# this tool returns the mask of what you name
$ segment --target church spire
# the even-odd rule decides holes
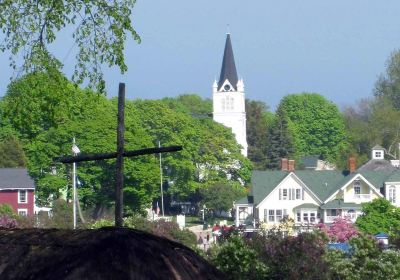
[[[231,34],[227,33],[226,41],[223,59],[220,77],[218,84],[218,88],[220,91],[225,89],[221,89],[221,88],[227,79],[233,88],[233,90],[237,90],[238,77],[235,64],[230,35]]]

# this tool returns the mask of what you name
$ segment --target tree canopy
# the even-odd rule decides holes
[[[268,159],[267,155],[269,146],[268,139],[269,135],[268,134],[270,127],[274,121],[274,117],[272,113],[268,111],[268,107],[265,103],[260,101],[246,100],[246,114],[247,124],[246,122],[248,149],[248,157],[253,163],[255,169],[262,170],[266,169],[268,165]]]
[[[383,74],[381,74],[375,85],[374,95],[378,97],[385,97],[390,100],[393,107],[400,110],[400,51],[396,50],[391,54],[386,63],[386,72]]]
[[[376,199],[371,202],[363,204],[362,209],[363,215],[356,220],[356,224],[359,230],[365,233],[372,234],[376,234],[382,232],[394,236],[397,232],[400,225],[400,209],[392,205],[389,201],[384,198],[379,198],[381,199]]]
[[[72,137],[76,138],[77,144],[83,153],[101,153],[115,151],[116,144],[117,98],[108,99],[89,90],[83,90],[76,87],[61,75],[57,76],[53,73],[35,72],[12,82],[0,105],[1,111],[1,120],[5,120],[7,131],[15,131],[24,147],[29,171],[37,183],[38,202],[45,205],[49,197],[57,198],[61,196],[60,190],[70,190],[70,169],[68,165],[56,164],[53,159],[59,156],[70,154]],[[241,155],[239,146],[230,130],[208,118],[194,118],[191,113],[196,107],[192,102],[209,103],[194,96],[185,96],[174,99],[152,101],[146,100],[127,101],[125,109],[125,150],[132,150],[157,146],[159,140],[162,146],[181,145],[185,148],[179,153],[163,155],[163,176],[168,185],[168,193],[182,199],[191,196],[199,190],[221,181],[225,182],[233,188],[242,188],[250,179],[251,163]],[[149,206],[154,198],[159,197],[159,164],[158,157],[150,155],[125,160],[125,184],[124,193],[125,205],[132,210],[139,210]],[[78,191],[83,206],[112,205],[114,193],[114,178],[115,160],[99,161],[78,164],[78,177],[81,184]],[[180,100],[188,101],[180,105]],[[183,110],[175,110],[178,106]]]
[[[283,110],[290,121],[288,125],[292,128],[295,151],[297,156],[308,155],[317,155],[324,159],[335,161],[340,151],[345,145],[345,127],[343,119],[336,105],[318,94],[314,93],[291,94],[283,98],[279,105],[278,110]]]
[[[100,65],[117,66],[123,74],[127,69],[124,56],[124,44],[128,36],[132,36],[135,41],[140,42],[140,38],[134,29],[132,23],[132,10],[135,4],[136,0],[122,0],[110,1],[100,0],[84,1],[80,0],[60,1],[38,1],[34,2],[27,0],[5,0],[0,3],[0,28],[5,37],[0,44],[0,51],[8,50],[11,54],[10,58],[12,67],[17,68],[16,56],[20,54],[23,58],[22,68],[26,73],[35,70],[47,70],[53,68],[60,68],[63,62],[50,51],[50,45],[55,42],[60,32],[72,32],[73,46],[77,46],[76,62],[73,80],[78,83],[82,83],[87,77],[91,85],[95,85],[100,91],[104,90],[104,82]]]

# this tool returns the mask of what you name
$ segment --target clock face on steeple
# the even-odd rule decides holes
[[[229,91],[231,89],[230,85],[226,84],[224,87],[225,92],[226,91]]]

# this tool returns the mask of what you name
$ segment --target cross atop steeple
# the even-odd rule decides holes
[[[220,77],[218,84],[218,90],[221,91],[236,91],[237,89],[238,77],[236,69],[234,57],[232,47],[230,36],[230,33],[227,33],[226,41],[223,59]],[[225,84],[226,80],[228,80],[230,86]],[[224,85],[224,88],[221,87]],[[229,87],[231,86],[232,88]]]

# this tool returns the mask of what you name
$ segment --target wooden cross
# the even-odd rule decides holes
[[[125,83],[119,83],[118,104],[118,116],[117,139],[117,151],[112,153],[91,154],[76,156],[71,156],[58,158],[57,161],[64,163],[68,163],[88,161],[111,159],[115,158],[117,159],[116,166],[116,175],[115,198],[115,227],[123,227],[123,191],[124,179],[123,175],[124,167],[124,157],[132,157],[149,154],[170,152],[174,152],[182,150],[182,146],[157,147],[153,148],[148,148],[131,151],[124,151],[124,138],[125,124],[124,120],[125,98]]]

